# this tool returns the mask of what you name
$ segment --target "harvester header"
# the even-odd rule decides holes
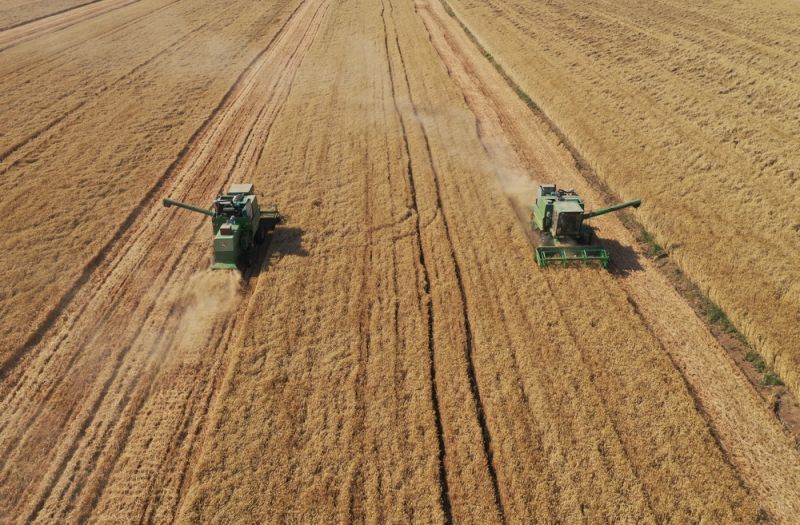
[[[233,269],[243,266],[249,266],[255,259],[256,246],[264,241],[268,232],[286,220],[273,205],[265,209],[260,208],[254,190],[254,184],[232,184],[227,192],[219,194],[214,200],[210,209],[195,206],[168,198],[162,199],[165,207],[175,206],[206,215],[212,218],[214,257],[212,269]]]
[[[585,212],[583,200],[573,189],[558,190],[555,185],[539,185],[535,202],[531,207],[531,229],[541,232],[541,245],[536,247],[536,259],[540,266],[544,267],[554,263],[561,263],[565,265],[572,263],[586,264],[596,262],[606,269],[611,259],[606,249],[596,241],[593,229],[583,221],[629,207],[640,207],[641,201],[637,199],[589,212]]]

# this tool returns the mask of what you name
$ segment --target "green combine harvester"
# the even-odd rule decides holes
[[[163,199],[164,207],[176,206],[212,217],[214,257],[211,269],[235,269],[249,266],[255,261],[256,251],[255,247],[264,241],[268,232],[272,231],[277,225],[284,223],[285,219],[274,206],[266,209],[261,209],[258,204],[253,184],[232,184],[227,193],[219,194],[214,201],[211,209],[197,207],[167,198]]]
[[[536,247],[536,260],[540,266],[545,267],[554,264],[566,266],[574,264],[600,264],[604,269],[609,266],[610,256],[607,250],[597,242],[592,227],[583,223],[587,219],[629,207],[638,208],[642,202],[638,199],[590,212],[585,212],[583,201],[574,190],[558,190],[555,185],[539,185],[535,202],[531,207],[531,226],[534,231],[539,231],[541,235],[540,245]]]

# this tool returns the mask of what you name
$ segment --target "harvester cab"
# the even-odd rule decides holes
[[[533,212],[536,219],[541,226],[540,230],[548,232],[555,238],[575,237],[580,236],[583,218],[583,202],[574,190],[570,189],[562,190],[557,190],[555,185],[540,185],[537,191],[537,200]]]
[[[163,205],[168,207],[173,205],[210,216],[212,220],[214,259],[212,265],[212,269],[233,269],[243,266],[249,266],[255,258],[255,246],[260,244],[265,240],[267,233],[286,220],[273,206],[261,210],[254,192],[254,184],[247,184],[232,184],[227,192],[218,195],[213,202],[211,209],[200,208],[170,199],[163,199]]]
[[[585,212],[583,200],[573,189],[558,190],[555,185],[547,184],[538,186],[536,202],[530,207],[532,229],[541,233],[541,245],[536,247],[536,259],[540,266],[544,267],[554,263],[565,265],[576,263],[584,264],[597,263],[606,268],[611,260],[606,249],[596,242],[593,229],[584,222],[588,219],[628,207],[638,207],[641,203],[639,199],[590,212]]]

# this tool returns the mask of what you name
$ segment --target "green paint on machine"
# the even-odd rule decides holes
[[[546,184],[538,186],[536,202],[530,207],[531,215],[531,228],[541,233],[541,243],[536,248],[536,261],[542,268],[556,263],[565,266],[573,264],[593,264],[598,263],[604,268],[608,267],[610,260],[609,252],[596,240],[593,228],[583,222],[588,219],[628,207],[639,207],[641,203],[640,199],[633,200],[591,212],[585,212],[583,200],[574,190],[558,190],[555,185]]]
[[[212,217],[214,258],[211,269],[236,269],[249,266],[254,262],[256,251],[255,247],[264,241],[268,232],[272,230],[279,224],[285,223],[285,219],[274,206],[261,210],[254,192],[254,184],[232,184],[227,193],[218,194],[209,210],[166,198],[162,200],[165,207],[176,206]]]

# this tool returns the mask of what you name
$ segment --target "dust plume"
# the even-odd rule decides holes
[[[509,199],[517,211],[524,210],[535,200],[538,182],[534,179],[505,135],[500,124],[492,119],[476,121],[476,115],[470,110],[449,108],[448,110],[415,114],[415,119],[425,128],[473,125],[477,127],[478,135],[486,155],[472,155],[472,144],[460,144],[455,140],[448,143],[449,149],[452,156],[463,159],[465,164],[475,166],[477,161],[480,171],[492,174],[504,193]]]
[[[513,203],[515,207],[525,207],[534,201],[536,196],[536,189],[538,184],[524,168],[522,163],[518,156],[505,138],[493,136],[482,137],[482,141],[489,155],[489,160],[484,164],[484,169],[494,174],[503,191]]]
[[[206,345],[215,325],[226,321],[229,315],[235,308],[239,301],[240,280],[236,272],[221,272],[208,269],[191,276],[175,302],[178,318],[175,328],[176,335],[171,345],[172,349],[199,347]]]

